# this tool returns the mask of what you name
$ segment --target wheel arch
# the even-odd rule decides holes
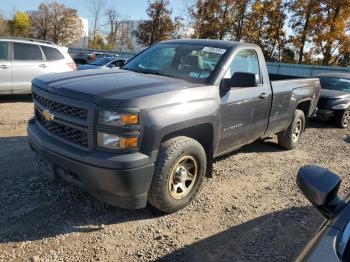
[[[296,109],[298,109],[304,112],[305,117],[308,118],[309,114],[310,116],[311,100],[307,99],[309,100],[304,100],[299,102],[297,105]]]
[[[213,153],[214,143],[214,128],[212,123],[203,123],[200,124],[175,130],[164,135],[161,140],[161,143],[169,139],[180,136],[185,136],[193,139],[200,143],[204,149],[206,154],[207,160],[207,172],[206,176],[211,178],[212,174]]]

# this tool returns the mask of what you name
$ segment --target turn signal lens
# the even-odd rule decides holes
[[[137,113],[121,113],[110,111],[99,111],[98,116],[98,123],[103,125],[110,126],[115,126],[119,127],[130,126],[139,124],[139,114]]]
[[[120,148],[128,149],[133,148],[137,148],[138,146],[138,137],[131,137],[127,138],[123,138],[121,139],[119,144]]]
[[[97,143],[98,147],[110,149],[134,149],[138,147],[139,145],[139,138],[137,137],[122,137],[114,134],[110,134],[98,132],[97,135]]]
[[[139,123],[138,114],[124,114],[122,115],[121,116],[121,122],[125,125],[135,125]]]

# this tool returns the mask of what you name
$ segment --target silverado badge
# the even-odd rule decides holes
[[[47,110],[44,110],[42,114],[44,118],[46,121],[50,121],[54,120],[54,117],[56,117]]]

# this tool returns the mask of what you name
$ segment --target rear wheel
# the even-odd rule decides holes
[[[336,112],[334,120],[336,125],[341,128],[345,128],[349,126],[350,122],[350,110],[348,107],[348,109]]]
[[[287,149],[294,149],[298,145],[300,141],[305,128],[305,116],[303,111],[297,109],[295,112],[294,118],[288,129],[278,134],[278,144],[283,147]]]
[[[165,213],[173,213],[187,206],[194,198],[199,190],[206,172],[206,155],[204,150],[200,143],[193,139],[181,136],[170,139],[162,143],[157,160],[154,174],[148,196],[148,201],[152,206]]]

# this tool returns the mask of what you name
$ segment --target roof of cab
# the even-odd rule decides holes
[[[198,39],[181,39],[177,40],[169,40],[160,42],[160,43],[175,44],[189,44],[206,45],[214,47],[223,48],[230,48],[234,46],[250,46],[257,47],[257,45],[243,42],[238,42],[222,40],[199,39]]]

